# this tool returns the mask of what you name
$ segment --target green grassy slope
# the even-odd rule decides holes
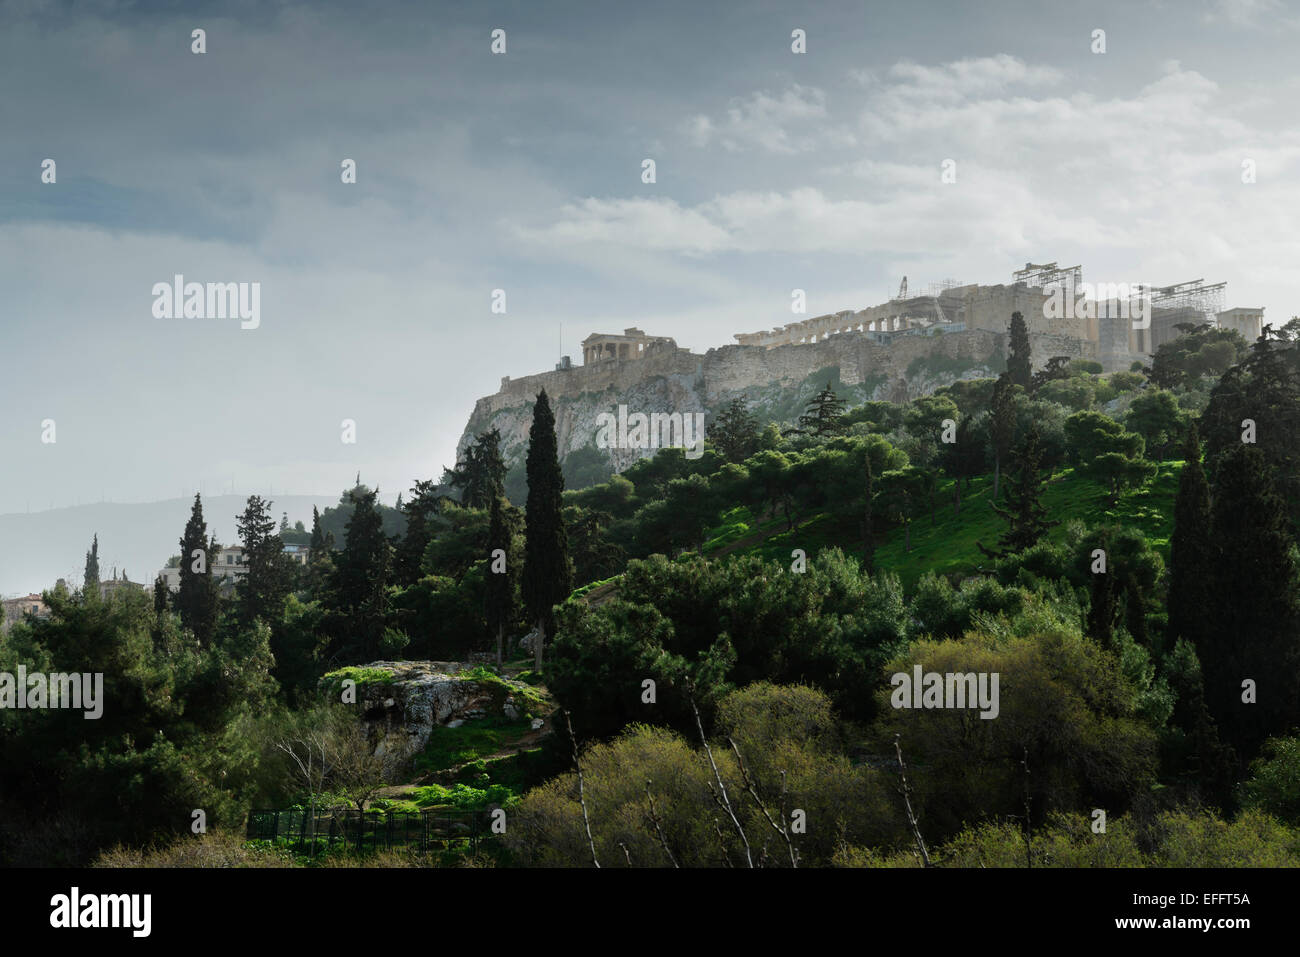
[[[977,540],[992,548],[1006,527],[990,506],[992,477],[976,479],[969,490],[963,491],[961,515],[953,515],[951,480],[942,483],[937,493],[933,526],[928,512],[912,521],[910,553],[906,548],[904,530],[896,527],[877,541],[876,566],[896,572],[908,590],[928,569],[940,573],[973,573],[989,562],[976,546]],[[1072,519],[1091,524],[1115,523],[1138,528],[1166,559],[1181,461],[1162,461],[1157,477],[1141,489],[1125,492],[1114,508],[1109,507],[1105,488],[1067,468],[1055,475],[1045,490],[1044,501],[1052,519],[1062,522],[1048,534],[1054,540],[1059,539]],[[714,558],[729,554],[755,554],[789,563],[792,549],[801,547],[811,559],[821,548],[837,546],[850,554],[861,554],[862,542],[856,524],[837,523],[827,514],[806,517],[791,533],[782,519],[756,521],[749,509],[741,507],[726,514],[722,524],[708,531],[704,553]]]

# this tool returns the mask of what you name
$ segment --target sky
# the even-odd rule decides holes
[[[337,496],[358,474],[386,500],[448,466],[476,398],[496,392],[501,378],[550,370],[588,334],[636,326],[699,352],[735,342],[734,335],[790,323],[792,289],[806,290],[808,316],[880,303],[908,281],[1007,282],[1027,261],[1079,264],[1092,282],[1227,281],[1226,306],[1262,306],[1277,325],[1300,310],[1293,283],[1300,254],[1300,131],[1294,126],[1300,9],[1277,2],[1057,3],[518,3],[0,2],[0,513],[227,492]],[[154,284],[185,281],[259,283],[260,321],[155,316]],[[192,53],[192,30],[205,30],[206,53]],[[342,182],[343,160],[356,161],[356,183]],[[792,52],[793,30],[805,31],[806,53]],[[55,160],[55,183],[42,182],[43,160]],[[495,289],[505,290],[505,314],[491,311]],[[505,30],[505,53],[491,52],[495,29]],[[643,160],[655,160],[655,182],[643,182]]]

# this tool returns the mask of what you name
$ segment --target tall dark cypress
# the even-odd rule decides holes
[[[159,615],[166,613],[169,607],[169,590],[163,578],[160,574],[155,580],[153,593],[155,613]]]
[[[1114,640],[1114,628],[1118,610],[1118,597],[1114,579],[1115,571],[1109,567],[1106,572],[1092,572],[1089,609],[1087,620],[1087,634],[1103,647],[1112,649]],[[1109,553],[1109,543],[1103,539],[1101,543]]]
[[[323,551],[327,546],[326,541],[326,537],[321,526],[319,510],[316,506],[313,506],[313,521],[309,546],[309,552],[313,555]]]
[[[1285,505],[1271,478],[1265,453],[1252,445],[1239,444],[1221,457],[1212,498],[1210,537],[1215,546],[1213,584],[1209,594],[1211,624],[1199,650],[1207,704],[1226,744],[1235,749],[1243,769],[1268,734],[1285,734],[1300,721],[1300,577]],[[1254,681],[1255,703],[1244,702],[1243,681]]]
[[[1009,454],[1015,436],[1016,424],[1016,412],[1014,388],[1009,372],[1004,372],[995,381],[990,402],[989,425],[989,433],[994,459],[994,482],[991,500],[996,502],[1000,498],[1002,466]]]
[[[573,587],[566,532],[562,516],[563,478],[558,458],[554,416],[544,389],[538,396],[533,412],[526,463],[527,484],[525,556],[522,589],[526,612],[538,631],[534,645],[536,670],[542,669],[546,636],[554,632],[553,606],[567,598]]]
[[[864,520],[864,558],[863,569],[867,575],[874,574],[874,556],[875,552],[873,504],[874,492],[874,478],[869,449],[865,457],[865,497]]]
[[[1189,429],[1184,452],[1185,461],[1180,477],[1174,509],[1174,523],[1171,537],[1169,583],[1167,603],[1170,646],[1179,638],[1187,639],[1201,656],[1204,652],[1211,616],[1211,591],[1214,579],[1214,547],[1210,535],[1211,509],[1210,490],[1203,465],[1198,431],[1194,423]]]
[[[200,494],[196,494],[190,517],[180,541],[180,564],[179,587],[174,604],[184,627],[189,628],[203,645],[210,642],[215,626],[217,597],[211,567],[217,553],[215,540],[208,538],[206,523],[203,516]]]
[[[97,533],[93,537],[92,548],[86,554],[85,564],[83,576],[83,593],[87,596],[98,596],[100,580],[98,557]]]
[[[497,664],[503,663],[504,633],[513,617],[513,587],[515,576],[511,552],[510,531],[504,519],[502,496],[495,496],[491,502],[488,544],[489,551],[485,593],[485,616],[490,632],[495,636]],[[500,548],[502,555],[495,554]]]
[[[1031,350],[1027,327],[1022,314],[1017,311],[1012,314],[1010,322],[1007,367],[1008,378],[1012,384],[1021,386],[1028,392],[1032,387],[1032,375]]]

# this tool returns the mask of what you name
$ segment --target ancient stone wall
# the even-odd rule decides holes
[[[1004,363],[1005,336],[985,331],[969,331],[933,336],[897,336],[887,344],[875,342],[869,333],[848,332],[814,343],[773,348],[735,345],[712,349],[702,356],[683,351],[648,355],[643,359],[606,361],[562,371],[551,371],[505,381],[499,393],[479,399],[458,445],[459,455],[481,431],[495,427],[502,432],[502,452],[509,465],[522,456],[536,394],[545,388],[556,414],[557,441],[562,455],[590,444],[596,430],[596,416],[625,402],[637,412],[713,412],[737,396],[744,395],[747,401],[781,405],[810,377],[827,369],[837,369],[840,382],[860,393],[855,399],[876,398],[904,401],[963,377],[994,374]]]

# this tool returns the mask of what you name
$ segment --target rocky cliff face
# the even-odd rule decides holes
[[[560,458],[595,444],[600,413],[615,413],[621,403],[632,413],[705,413],[705,442],[711,418],[735,397],[743,397],[762,422],[793,423],[814,393],[830,381],[839,395],[854,404],[869,400],[907,401],[960,379],[990,377],[1005,368],[1005,335],[983,329],[933,337],[897,336],[886,345],[875,340],[870,333],[846,332],[816,343],[783,346],[769,350],[754,346],[725,346],[697,356],[684,350],[635,360],[609,361],[504,381],[499,393],[479,399],[458,445],[458,455],[484,430],[499,429],[507,467],[523,462],[535,395],[545,388],[555,411]],[[1064,336],[1030,336],[1036,366],[1052,355],[1083,355],[1087,344]],[[617,472],[657,449],[602,449]]]
[[[391,756],[401,763],[423,750],[435,725],[457,727],[466,722],[492,716],[520,722],[538,707],[539,695],[529,685],[494,676],[459,675],[463,666],[453,662],[415,661],[377,661],[360,667],[337,672],[322,678],[322,685],[335,692],[346,677],[356,681],[356,702],[365,722],[375,754]]]

